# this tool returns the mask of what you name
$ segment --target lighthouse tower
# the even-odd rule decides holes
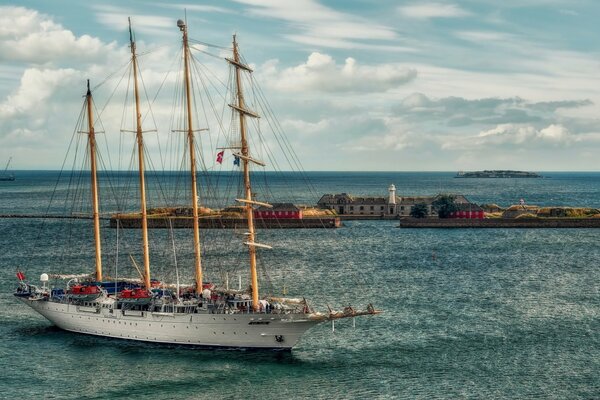
[[[389,195],[388,204],[393,205],[397,204],[396,203],[396,189],[394,184],[391,184],[389,187]]]

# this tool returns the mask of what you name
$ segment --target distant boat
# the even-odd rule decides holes
[[[482,171],[464,172],[462,171],[458,172],[455,178],[542,178],[542,176],[536,173],[532,172],[509,170],[486,170]]]
[[[6,166],[3,172],[0,176],[0,181],[15,181],[15,178],[13,174],[9,174],[8,171],[12,157],[8,159],[8,161]]]

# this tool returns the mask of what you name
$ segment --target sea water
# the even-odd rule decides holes
[[[113,399],[124,398],[223,399],[440,398],[600,398],[600,229],[401,229],[395,221],[346,221],[341,229],[303,229],[259,231],[260,242],[272,244],[275,250],[259,254],[265,291],[305,297],[318,307],[364,306],[370,302],[384,314],[341,321],[319,325],[307,332],[291,353],[203,350],[185,347],[155,345],[62,332],[13,297],[18,267],[35,283],[42,272],[90,272],[93,268],[92,248],[90,220],[0,219],[0,398]],[[443,192],[461,193],[476,203],[516,204],[523,198],[528,204],[600,207],[600,173],[543,173],[545,179],[454,179],[454,173],[316,173],[272,175],[268,193],[271,199],[313,204],[325,193],[387,196],[388,185],[395,183],[398,195],[427,195]],[[19,172],[15,182],[0,182],[0,214],[66,213],[72,211],[52,201],[67,192],[63,184],[56,185],[57,172]],[[205,232],[207,277],[216,280],[231,272],[231,286],[237,286],[237,277],[229,265],[246,262],[244,253],[222,251],[223,231]],[[137,239],[138,231],[121,231],[117,242],[114,230],[104,229],[105,267],[112,273],[127,273],[127,254],[139,255],[139,245],[125,244],[125,239]],[[185,281],[191,264],[189,230],[151,232],[151,239],[174,244],[181,253],[177,262],[181,279]],[[168,245],[151,254],[152,265],[174,266]],[[283,187],[297,187],[309,180],[311,190],[288,190]],[[120,261],[110,252],[119,242]],[[158,206],[160,196],[152,191],[151,197]]]

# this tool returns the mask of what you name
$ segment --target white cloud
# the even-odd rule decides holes
[[[20,157],[22,162],[26,162],[22,153],[34,155],[29,161],[35,166],[36,158],[43,153],[45,158],[50,148],[55,148],[65,141],[56,139],[72,133],[72,127],[64,127],[65,121],[76,121],[78,107],[77,102],[81,101],[81,96],[84,91],[83,85],[84,81],[80,72],[73,69],[46,69],[30,68],[25,71],[20,81],[20,86],[16,90],[0,103],[0,148],[4,147],[13,149],[16,157]],[[60,157],[58,153],[49,155],[50,159]],[[65,114],[65,110],[72,110],[73,115],[69,116]],[[50,162],[58,161],[54,159]]]
[[[234,13],[234,11],[226,8],[216,6],[204,5],[180,3],[164,3],[156,5],[158,6],[166,8],[171,8],[179,10],[194,11],[205,13]]]
[[[503,41],[515,40],[516,38],[512,35],[503,32],[491,31],[462,31],[454,33],[456,34],[454,35],[461,39],[477,43],[489,42],[494,41],[498,42]]]
[[[573,16],[578,16],[581,15],[577,12],[573,10],[567,9],[560,9],[559,11],[561,14]]]
[[[3,94],[0,100],[0,148],[13,148],[15,157],[24,160],[23,153],[40,154],[38,162],[56,166],[63,153],[49,150],[63,145],[71,133],[81,107],[82,96],[85,92],[85,78],[91,78],[92,88],[102,82],[113,89],[124,70],[116,71],[128,58],[128,47],[118,48],[115,43],[107,44],[89,36],[77,37],[47,16],[36,11],[18,7],[2,7],[4,13],[0,18],[0,58],[42,65],[26,67],[21,63],[20,68],[2,67],[0,77],[8,82],[2,85]],[[154,89],[163,82],[165,75],[160,69],[168,68],[163,61],[172,57],[166,50],[160,49],[139,59],[141,63],[151,62],[157,69],[144,69],[144,87]],[[104,114],[109,119],[119,121],[123,110],[116,112],[109,108]],[[109,94],[104,93],[96,98],[102,103]],[[162,108],[158,103],[154,111],[160,113]],[[4,71],[11,73],[4,79]],[[11,20],[9,25],[6,19]],[[31,165],[36,165],[34,160]]]
[[[556,125],[552,124],[552,125],[540,130],[538,134],[539,138],[550,142],[563,143],[567,143],[571,141],[571,135],[569,131],[565,127],[561,125]]]
[[[276,62],[272,61],[265,64],[265,73],[269,75],[265,81],[270,82],[270,85],[280,90],[291,91],[301,91],[312,90],[328,92],[384,92],[397,87],[414,79],[417,74],[416,70],[391,64],[369,65],[359,65],[354,58],[347,58],[343,65],[337,65],[335,61],[330,55],[314,52],[308,58],[306,62],[294,67],[287,68],[279,71]]]
[[[455,96],[437,99],[431,99],[421,93],[413,93],[402,100],[394,109],[400,114],[413,121],[421,119],[425,116],[428,121],[438,121],[447,126],[492,125],[507,123],[551,123],[564,118],[557,112],[587,107],[593,104],[590,100],[571,100],[536,102],[531,102],[519,97],[505,98],[489,98],[467,99]]]
[[[287,131],[296,132],[300,132],[304,135],[308,135],[321,134],[326,133],[329,128],[331,130],[332,124],[330,119],[323,119],[316,122],[311,122],[300,119],[287,119],[282,122],[283,128]]]
[[[92,60],[105,56],[117,46],[113,43],[107,45],[97,38],[86,35],[77,37],[69,30],[56,23],[49,17],[34,10],[21,7],[0,6],[0,60],[11,61],[22,61],[40,64],[61,61],[65,59],[73,59],[81,61]]]
[[[0,104],[0,117],[4,120],[19,115],[26,115],[30,114],[35,115],[34,111],[47,101],[54,93],[57,87],[71,83],[70,80],[76,75],[76,71],[72,69],[62,69],[54,70],[32,68],[25,71],[22,77],[20,86],[14,94],[8,96],[6,100]]]
[[[398,7],[398,11],[403,15],[410,18],[428,19],[431,18],[453,18],[469,16],[471,14],[457,5],[444,3],[433,2],[431,3],[417,3],[405,6]]]
[[[291,40],[301,43],[315,45],[324,47],[349,48],[357,46],[357,41],[366,40],[382,40],[387,41],[399,39],[396,31],[391,27],[376,23],[365,18],[338,11],[325,6],[314,0],[281,1],[277,0],[233,0],[249,6],[248,13],[252,15],[282,20],[288,22],[292,28],[300,33],[289,34],[284,36]]]
[[[346,142],[341,145],[341,149],[351,152],[397,152],[414,146],[414,144],[409,133],[398,131],[376,135],[372,135],[360,137],[356,140]]]
[[[131,17],[132,25],[133,32],[140,32],[146,34],[163,34],[171,32],[176,32],[176,19],[157,15],[152,15],[144,14],[123,8],[109,5],[96,5],[93,7],[96,12],[96,19],[102,24],[110,29],[120,32],[128,30],[128,24],[127,15],[135,15]]]
[[[394,52],[407,52],[414,53],[418,51],[416,48],[408,46],[391,45],[368,43],[363,43],[337,38],[330,38],[323,36],[308,34],[287,34],[282,36],[294,42],[311,46],[332,48],[341,49],[363,49],[371,51]]]
[[[561,146],[568,145],[577,141],[577,138],[563,126],[558,124],[552,124],[544,128],[539,129],[532,125],[526,124],[512,124],[501,124],[489,130],[482,131],[476,136],[459,139],[455,138],[448,138],[442,145],[442,149],[453,150],[463,150],[489,148],[517,148],[521,149],[526,148],[537,148],[541,146]]]

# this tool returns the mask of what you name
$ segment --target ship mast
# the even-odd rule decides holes
[[[103,280],[102,271],[101,248],[100,230],[99,209],[97,175],[96,144],[93,115],[92,95],[91,93],[89,80],[87,80],[87,91],[86,96],[88,123],[88,140],[90,156],[91,178],[91,188],[93,215],[94,227],[95,255],[96,277],[96,282],[100,282]]]
[[[12,158],[13,157],[9,157],[8,161],[4,170],[4,173],[6,173],[10,165]]]
[[[238,112],[239,116],[241,143],[241,154],[235,154],[241,159],[243,166],[244,187],[245,197],[237,200],[245,204],[246,217],[248,226],[248,240],[244,243],[248,246],[250,259],[250,271],[252,294],[252,304],[255,311],[259,309],[259,292],[256,259],[256,247],[260,247],[271,248],[268,246],[259,244],[255,242],[254,211],[253,204],[258,204],[269,206],[268,204],[257,202],[252,199],[252,192],[250,178],[250,168],[249,163],[252,162],[261,165],[265,164],[250,157],[248,142],[247,137],[245,116],[248,115],[252,117],[258,118],[258,115],[251,111],[246,109],[243,94],[241,80],[241,70],[252,72],[250,68],[240,62],[238,48],[236,39],[236,35],[233,35],[233,59],[225,59],[235,67],[237,98],[237,105],[229,105]]]
[[[184,66],[187,121],[187,136],[190,159],[191,187],[192,212],[193,218],[194,251],[195,257],[195,270],[196,294],[201,294],[203,289],[203,277],[201,259],[199,227],[199,218],[197,192],[197,179],[195,153],[194,134],[192,116],[192,104],[190,82],[189,57],[189,49],[187,31],[187,27],[184,21],[178,19],[177,24],[183,35],[183,44]]]
[[[142,229],[143,254],[144,262],[144,285],[147,290],[151,289],[150,278],[150,267],[148,237],[148,229],[146,203],[145,176],[144,175],[144,148],[140,106],[137,75],[138,65],[137,66],[136,46],[133,37],[130,18],[129,19],[130,49],[131,47],[134,84],[134,88],[136,119],[136,136],[138,151],[138,165],[139,177]]]

